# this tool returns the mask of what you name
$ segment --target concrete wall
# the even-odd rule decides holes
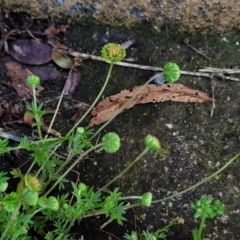
[[[152,25],[159,28],[165,24],[170,27],[174,26],[181,30],[191,31],[207,29],[209,31],[213,31],[224,32],[229,31],[235,28],[240,29],[240,0],[104,0],[106,1],[100,0],[0,0],[0,7],[6,9],[16,11],[23,11],[29,13],[34,17],[39,18],[45,18],[50,15],[54,18],[62,18],[66,19],[66,16],[74,17],[74,20],[80,20],[84,17],[94,18],[98,23],[107,23],[113,25],[121,25],[130,26],[143,21],[147,21]]]

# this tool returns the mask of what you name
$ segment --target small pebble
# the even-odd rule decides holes
[[[160,75],[156,77],[156,79],[155,77],[153,81],[158,85],[160,85],[164,84],[165,80],[163,75]]]

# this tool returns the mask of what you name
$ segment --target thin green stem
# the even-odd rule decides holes
[[[108,83],[113,69],[114,63],[115,62],[111,62],[110,65],[106,79],[103,86],[98,95],[95,99],[94,101],[85,113],[76,123],[72,129],[68,132],[66,136],[69,136],[74,130],[85,118],[91,111],[94,107],[102,95]]]
[[[139,154],[137,158],[134,159],[136,160],[131,161],[125,169],[123,170],[115,177],[101,188],[97,191],[101,191],[106,188],[114,182],[120,178],[135,164],[149,151],[149,148],[147,147],[142,151],[143,152]]]
[[[29,222],[30,219],[39,212],[45,209],[46,209],[46,207],[42,207],[38,209],[33,212],[25,221],[26,223]]]
[[[200,226],[199,227],[197,236],[197,240],[201,240],[201,237],[203,228],[206,218],[204,217],[201,218]]]
[[[34,115],[36,122],[38,133],[40,141],[41,140],[43,139],[41,129],[41,122],[38,112],[37,102],[36,95],[35,85],[32,86],[33,96],[34,110],[34,112],[35,110]]]
[[[240,157],[240,152],[239,152],[222,167],[217,171],[215,172],[211,175],[199,182],[193,185],[188,188],[177,193],[164,198],[157,200],[151,202],[153,203],[157,203],[166,201],[179,196],[191,190],[192,190],[206,182],[220,173],[224,170],[237,159]]]
[[[45,194],[44,196],[46,196],[57,186],[70,171],[87,155],[92,151],[93,151],[98,148],[102,146],[102,143],[100,143],[92,147],[87,150],[82,154],[79,157],[67,170],[63,173],[53,185]]]

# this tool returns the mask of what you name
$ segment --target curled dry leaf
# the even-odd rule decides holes
[[[12,57],[16,60],[22,63],[33,65],[41,65],[47,63],[51,60],[51,57],[52,49],[48,44],[42,43],[36,40],[24,39],[20,39],[15,41],[14,41],[9,44],[9,52]]]
[[[32,97],[32,87],[27,84],[27,78],[32,75],[34,74],[26,68],[21,66],[19,63],[15,62],[7,62],[9,63],[5,63],[5,65],[7,69],[7,74],[9,78],[10,76],[12,86],[17,92],[20,97],[27,99],[31,99]],[[36,92],[37,94],[43,90],[44,89],[41,85],[37,85],[39,86],[36,86]]]
[[[153,103],[158,102],[172,101],[177,102],[192,102],[203,103],[210,102],[214,101],[204,93],[200,91],[189,88],[181,84],[164,84],[160,86],[159,85],[151,84],[147,85],[141,92],[137,94],[136,98],[127,105],[124,109],[128,109],[132,107],[137,104],[143,104],[153,102]],[[108,120],[118,112],[119,108],[121,108],[130,98],[136,94],[142,86],[137,86],[130,90],[124,90],[117,94],[112,96],[108,97],[99,103],[96,107],[91,113],[93,117],[91,120],[89,125],[91,126],[99,124]]]

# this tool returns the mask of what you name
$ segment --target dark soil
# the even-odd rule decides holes
[[[152,134],[160,140],[163,149],[157,154],[149,153],[120,180],[110,188],[119,187],[121,192],[125,195],[139,195],[148,191],[152,192],[155,200],[171,195],[196,183],[210,175],[222,166],[232,157],[239,152],[240,88],[239,82],[214,78],[216,107],[211,118],[212,104],[163,102],[165,103],[139,105],[122,113],[107,126],[104,132],[113,131],[120,135],[122,144],[121,149],[115,154],[96,153],[77,168],[81,175],[81,181],[97,189],[102,186],[119,172],[144,149],[143,139],[148,134]],[[240,62],[239,38],[238,33],[219,35],[207,35],[180,33],[175,29],[157,31],[149,26],[141,26],[133,29],[117,28],[102,26],[70,26],[66,34],[59,38],[74,51],[99,55],[103,45],[108,42],[121,43],[129,39],[135,39],[135,44],[127,50],[127,57],[136,58],[136,63],[161,67],[169,61],[177,63],[182,70],[195,71],[204,67],[229,68],[239,68]],[[168,232],[167,240],[192,240],[191,230],[198,226],[198,222],[193,219],[193,212],[190,207],[190,203],[196,201],[204,194],[216,199],[220,199],[226,206],[226,212],[223,217],[207,221],[203,236],[207,236],[212,240],[235,240],[240,239],[239,223],[240,217],[239,211],[240,181],[239,169],[240,163],[238,159],[228,168],[214,179],[192,191],[170,201],[153,205],[149,208],[139,208],[128,212],[126,217],[128,221],[122,226],[113,223],[106,227],[103,232],[98,229],[101,224],[107,220],[103,217],[99,218],[84,219],[80,225],[72,230],[79,236],[84,235],[86,240],[101,240],[110,239],[110,233],[118,239],[122,239],[125,232],[129,233],[135,229],[135,223],[142,230],[147,229],[154,231],[168,224],[177,217],[182,217],[185,221],[184,225],[178,225],[171,228]],[[107,64],[89,60],[85,60],[81,68],[81,81],[71,98],[90,104],[100,90],[106,75],[108,68]],[[144,84],[155,72],[115,66],[110,82],[105,92],[104,97],[117,93],[121,90]],[[22,29],[27,25],[30,29],[43,31],[51,23],[38,21],[33,22],[25,15],[12,15],[5,20],[9,28],[18,27]],[[60,69],[63,78],[44,82],[45,91],[40,94],[39,100],[53,99],[59,96],[68,72]],[[182,75],[179,82],[191,88],[203,91],[212,96],[212,80],[208,78]],[[26,161],[22,152],[1,156],[1,167],[4,172],[19,167],[23,172],[27,165],[22,166]],[[75,111],[62,108],[54,128],[63,133],[70,129],[72,125],[69,120]],[[10,120],[5,116],[2,120],[1,127],[7,126],[13,130],[31,136],[32,128],[18,123],[10,124]],[[14,90],[7,88],[1,94],[2,100],[13,102],[13,96],[20,101]],[[204,52],[212,60],[208,60],[184,44],[186,37],[192,46]],[[2,86],[10,81],[2,65],[0,73]],[[19,22],[19,18],[23,19],[20,25],[13,25]],[[50,124],[48,118],[45,123]],[[52,107],[56,106],[56,100]],[[170,129],[168,124],[173,125]],[[17,119],[13,117],[12,121]]]

